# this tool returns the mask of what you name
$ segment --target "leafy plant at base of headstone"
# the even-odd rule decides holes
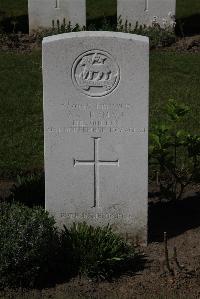
[[[46,279],[50,278],[55,271],[55,262],[59,247],[59,241],[53,217],[49,217],[47,212],[40,208],[31,209],[19,204],[11,204],[1,203],[0,208],[0,288],[9,287],[27,287],[42,286]]]
[[[82,223],[74,223],[70,229],[64,228],[62,236],[63,249],[66,252],[67,256],[71,256],[71,260],[80,275],[85,275],[90,278],[100,280],[109,279],[116,275],[120,275],[120,273],[128,270],[132,271],[136,271],[136,264],[139,264],[141,261],[134,247],[132,247],[126,243],[124,241],[121,237],[112,232],[111,227],[108,225],[102,228],[100,227],[93,228],[84,222]]]
[[[81,27],[78,23],[74,26],[73,27],[70,21],[67,24],[65,17],[61,23],[59,20],[52,20],[52,28],[47,29],[41,28],[33,31],[32,34],[34,37],[37,43],[41,43],[42,39],[45,37],[59,34],[66,33],[82,31],[84,31],[86,30],[85,26]]]
[[[150,134],[150,144],[149,151],[150,165],[156,169],[159,173],[160,177],[159,183],[160,187],[160,196],[170,199],[177,200],[181,198],[186,187],[191,184],[200,182],[200,136],[188,134],[185,130],[179,130],[178,128],[179,124],[190,111],[189,107],[183,104],[179,104],[174,100],[172,99],[167,102],[166,113],[168,119],[167,124],[162,123],[154,125],[151,133]]]
[[[96,25],[91,23],[88,27],[87,30],[92,31],[110,31],[123,32],[127,33],[140,35],[149,37],[150,41],[150,48],[164,47],[169,46],[176,41],[176,37],[174,29],[172,26],[166,26],[163,28],[157,24],[152,26],[140,25],[136,22],[134,28],[131,23],[126,22],[123,24],[121,19],[119,16],[118,20],[117,25],[110,24],[106,17],[101,24],[101,28],[97,28]],[[46,29],[42,28],[32,32],[32,36],[34,36],[37,42],[40,43],[44,37],[64,33],[83,31],[85,31],[86,27],[82,27],[77,24],[73,27],[70,22],[67,23],[65,17],[61,23],[59,20],[52,20],[52,28]]]
[[[44,174],[42,173],[32,173],[34,174],[24,175],[22,176],[18,175],[17,177],[17,181],[10,190],[11,194],[7,200],[22,203],[30,207],[36,206],[40,206],[44,207],[45,201],[45,191]]]
[[[164,47],[169,46],[175,42],[176,41],[176,37],[174,27],[166,24],[163,29],[158,23],[154,24],[153,22],[152,26],[143,25],[139,25],[137,21],[134,27],[131,23],[126,22],[124,24],[120,16],[118,19],[117,28],[116,32],[117,31],[134,34],[145,36],[149,37],[150,43],[150,48]]]
[[[85,27],[83,27],[81,28],[78,23],[74,26],[73,27],[70,21],[67,23],[65,18],[64,17],[63,22],[61,22],[58,20],[56,21],[56,25],[55,27],[55,22],[53,19],[52,24],[52,28],[53,34],[58,34],[67,33],[71,32],[84,31]]]

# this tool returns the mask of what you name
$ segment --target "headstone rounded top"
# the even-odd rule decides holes
[[[149,42],[149,38],[148,37],[134,34],[120,32],[102,31],[82,31],[78,32],[73,32],[60,34],[46,37],[43,38],[43,44],[52,42],[59,41],[72,38],[84,38],[88,37],[109,38],[118,38],[122,39],[133,40],[147,43]]]

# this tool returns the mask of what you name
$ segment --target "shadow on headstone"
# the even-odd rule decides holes
[[[185,18],[181,18],[176,20],[176,34],[180,36],[189,36],[197,34],[200,34],[200,14],[196,14]]]
[[[149,242],[163,242],[163,233],[167,232],[169,238],[171,238],[179,235],[190,229],[196,228],[200,226],[200,191],[190,196],[178,201],[150,203],[149,206]]]
[[[0,22],[0,30],[6,33],[16,33],[20,32],[24,33],[28,33],[29,29],[28,22],[28,15],[20,15],[22,16],[14,17],[8,17],[2,18],[2,20]]]

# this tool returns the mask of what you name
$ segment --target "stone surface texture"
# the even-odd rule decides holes
[[[123,25],[126,21],[134,27],[137,21],[139,25],[144,25],[151,26],[156,23],[157,23],[162,27],[170,26],[174,26],[175,15],[176,11],[176,0],[117,0],[117,15],[121,18]]]
[[[64,18],[67,25],[70,21],[72,26],[78,24],[81,26],[86,26],[86,0],[28,0],[29,22],[29,31],[30,33],[34,30],[41,28],[51,28],[53,19],[56,26],[58,19],[61,25],[63,23]]]
[[[43,69],[44,103],[45,160],[46,209],[55,216],[59,226],[85,221],[90,224],[103,226],[110,223],[114,230],[134,241],[143,244],[147,242],[147,224],[148,164],[148,114],[149,72],[149,43],[148,38],[131,34],[108,32],[81,32],[77,33],[70,33],[44,38],[43,43]]]

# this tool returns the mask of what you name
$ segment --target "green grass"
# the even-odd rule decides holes
[[[98,18],[105,16],[112,16],[116,14],[116,6],[117,0],[87,0],[87,14],[89,19],[93,19]],[[15,16],[26,15],[27,13],[28,1],[26,0],[0,0],[0,19],[1,17],[1,13],[4,12],[6,16]],[[200,14],[200,1],[198,0],[177,0],[177,16],[178,18],[182,18],[197,14]]]
[[[99,18],[111,16],[115,16],[117,13],[117,0],[87,0],[87,16],[89,20],[97,19]]]
[[[0,149],[0,171],[8,173],[14,171],[19,173],[20,170],[24,170],[35,169],[43,167],[43,158],[42,154],[43,150],[42,107],[42,90],[41,67],[41,56],[39,52],[35,52],[28,55],[22,54],[0,53],[0,63],[1,67],[0,72],[0,108],[1,106],[0,115],[1,130],[0,134],[1,138]]]
[[[41,66],[41,53],[38,51],[31,54],[21,54],[0,52],[0,63],[1,67],[0,72],[0,116],[1,130],[0,134],[1,138],[0,149],[0,175],[13,175],[22,171],[32,170],[40,168],[43,169],[43,130],[42,107],[42,89]],[[164,103],[170,98],[174,98],[178,101],[188,104],[192,107],[193,113],[184,127],[196,132],[200,133],[200,112],[199,108],[200,90],[200,55],[196,54],[181,54],[155,51],[151,53],[150,62],[150,118],[151,124],[162,117],[161,111]]]
[[[192,110],[192,115],[187,119],[187,124],[183,124],[184,127],[192,132],[200,132],[200,112],[199,108],[200,90],[200,55],[188,53],[184,54],[169,52],[155,52],[151,52],[150,61],[150,119],[152,123],[163,117],[162,113],[158,113],[158,111],[162,110],[163,105],[167,100],[171,98],[190,106]]]
[[[16,16],[26,15],[28,10],[28,0],[0,0],[0,17],[2,12],[4,12],[7,17]]]
[[[177,0],[177,2],[176,15],[178,19],[183,18],[189,17],[193,15],[200,14],[200,1],[198,0]]]
[[[88,20],[92,20],[97,19],[104,17],[111,16],[115,16],[117,13],[117,0],[86,0],[87,6],[87,16]],[[25,15],[27,15],[28,11],[28,1],[26,0],[0,0],[0,21],[2,18],[9,17],[17,17]]]

